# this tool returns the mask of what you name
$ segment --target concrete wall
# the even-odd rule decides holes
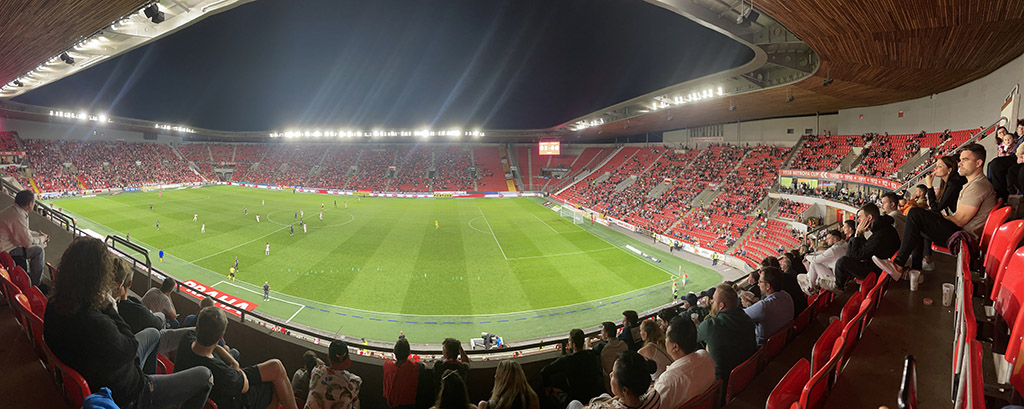
[[[40,122],[3,118],[0,122],[0,130],[17,132],[22,139],[51,139],[74,140],[107,140],[111,141],[120,140],[128,142],[180,143],[182,138],[178,136],[158,135],[158,139],[154,141],[144,141],[142,132],[128,131],[107,128],[92,122],[66,122],[62,120],[58,122]]]
[[[767,119],[735,123],[728,123],[723,125],[723,142],[737,144],[747,143],[791,146],[795,144],[808,128],[814,133],[823,133],[829,131],[834,133],[838,132],[838,114]],[[683,144],[691,146],[696,145],[689,136],[689,129],[682,129],[664,133],[664,140],[667,145]],[[788,133],[790,129],[794,130],[792,134]]]

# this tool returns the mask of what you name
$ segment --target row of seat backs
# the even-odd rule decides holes
[[[796,363],[779,382],[770,394],[765,406],[769,409],[797,407],[815,409],[822,407],[828,394],[835,383],[843,367],[850,357],[858,341],[863,335],[868,321],[872,318],[889,283],[889,275],[883,275],[879,278],[874,273],[863,280],[860,291],[853,294],[844,305],[842,316],[829,324],[812,347],[810,362],[805,357]]]

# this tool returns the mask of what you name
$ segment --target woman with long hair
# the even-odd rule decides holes
[[[644,341],[644,345],[637,352],[645,358],[653,361],[656,365],[656,369],[651,379],[656,380],[664,372],[666,367],[674,361],[665,349],[665,334],[656,321],[648,319],[642,322],[640,328],[641,336]]]
[[[477,406],[469,402],[468,389],[463,379],[456,370],[449,369],[444,372],[441,378],[440,387],[437,399],[434,405],[431,409],[478,409]]]
[[[656,389],[650,387],[653,382],[651,378],[655,364],[638,354],[627,350],[620,354],[614,365],[611,375],[611,390],[615,397],[610,397],[606,394],[591,400],[588,409],[656,409],[661,405],[660,396]],[[582,408],[582,406],[577,400],[570,404],[569,409]]]
[[[926,192],[928,199],[930,211],[942,213],[945,209],[951,214],[956,212],[957,199],[963,187],[966,182],[965,178],[958,173],[957,168],[957,158],[950,156],[943,156],[936,163],[932,171],[925,179],[927,190]],[[937,177],[943,183],[936,193],[934,182]]]
[[[114,282],[114,260],[103,241],[93,238],[81,237],[74,240],[62,255],[59,265],[60,279],[56,283],[46,309],[43,332],[47,344],[57,358],[83,376],[93,391],[108,386],[118,407],[126,409],[146,409],[180,405],[184,409],[199,409],[203,407],[212,386],[211,371],[201,366],[170,375],[145,375],[140,364],[159,346],[160,332],[150,327],[134,334],[117,312],[111,292]]]
[[[488,401],[481,401],[478,409],[539,409],[539,399],[537,395],[528,384],[522,368],[519,363],[510,359],[499,361],[495,374],[495,379],[491,397]]]

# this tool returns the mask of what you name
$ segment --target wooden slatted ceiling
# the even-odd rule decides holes
[[[73,45],[80,39],[101,29],[123,16],[143,6],[147,0],[0,0],[0,84],[6,84],[22,74],[33,69],[51,57]]]
[[[818,53],[823,66],[817,73],[793,85],[729,98],[707,101],[657,112],[629,120],[629,127],[622,121],[585,130],[582,136],[602,138],[736,121],[837,111],[841,109],[884,104],[922,97],[954,88],[982,77],[1024,53],[1024,0],[933,0],[929,1],[879,0],[842,1],[832,0],[755,0],[754,4],[788,28]],[[826,75],[825,66],[835,81],[829,87],[821,87]],[[796,99],[785,104],[788,89]],[[736,103],[736,111],[728,111],[729,103]]]

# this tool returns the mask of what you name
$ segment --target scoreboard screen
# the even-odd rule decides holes
[[[539,155],[560,155],[560,141],[540,141],[539,144]]]

